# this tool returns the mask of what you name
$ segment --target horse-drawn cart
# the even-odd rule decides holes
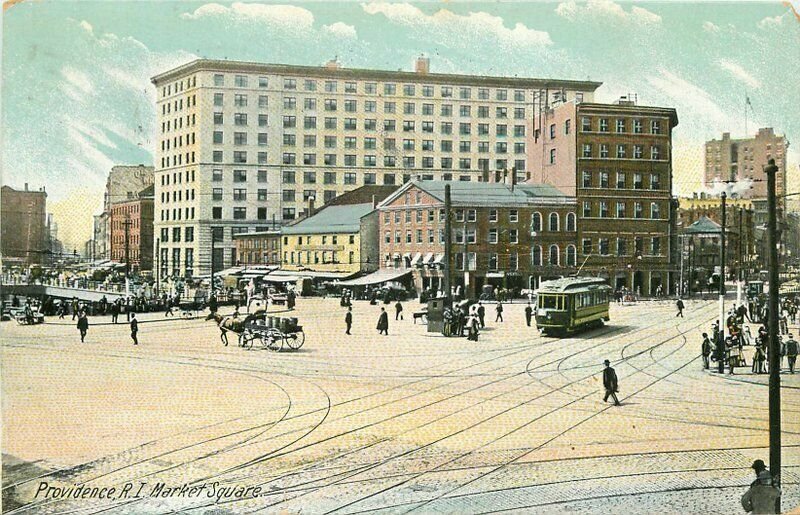
[[[229,342],[227,335],[228,331],[238,336],[238,346],[248,349],[252,349],[255,342],[259,343],[261,348],[279,351],[286,349],[291,350],[298,350],[304,344],[305,336],[302,326],[298,325],[296,318],[267,316],[263,311],[249,315],[242,319],[232,316],[222,318],[219,322],[222,343],[227,346]]]

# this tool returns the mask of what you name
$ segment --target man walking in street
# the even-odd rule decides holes
[[[403,320],[403,307],[400,301],[398,301],[395,305],[396,316],[395,320]]]
[[[756,514],[772,514],[779,513],[777,508],[781,493],[780,489],[774,486],[771,474],[766,468],[763,460],[755,460],[752,466],[756,474],[757,478],[750,486],[747,492],[742,496],[741,501],[742,506],[746,512]]]
[[[485,328],[485,307],[479,301],[477,311],[480,322],[480,326],[481,328]]]
[[[681,298],[678,298],[676,304],[678,311],[678,312],[675,317],[679,317],[683,318],[683,314],[684,304]]]
[[[618,391],[618,380],[614,369],[610,365],[610,361],[606,359],[604,362],[605,368],[603,371],[603,383],[605,390],[604,402],[607,402],[609,397],[613,398],[615,407],[620,405],[620,404],[616,394]]]
[[[707,333],[703,333],[702,352],[703,365],[704,369],[709,370],[709,359],[711,352],[711,343]]]
[[[111,320],[113,324],[117,324],[120,311],[120,306],[118,302],[114,301],[111,305],[110,309],[111,313]]]
[[[794,339],[792,334],[788,334],[788,339],[785,343],[785,352],[788,362],[789,369],[791,374],[794,374],[794,369],[798,354],[798,342]]]
[[[135,312],[131,316],[130,328],[131,332],[131,337],[133,341],[134,345],[138,345],[137,332],[138,334],[138,322],[136,319]]]
[[[346,313],[345,318],[346,330],[345,334],[350,335],[351,333],[352,322],[353,318],[352,313],[352,307],[348,307],[348,311]]]
[[[79,305],[77,297],[73,297],[71,305],[72,311],[72,320],[74,321],[79,313]]]
[[[497,305],[496,306],[496,311],[497,315],[496,316],[496,322],[503,322],[503,317],[502,315],[503,311],[503,307],[502,302],[498,301]]]
[[[89,324],[88,323],[88,319],[85,311],[82,311],[79,315],[78,321],[77,323],[77,327],[80,333],[81,342],[83,343],[86,335],[88,331]]]
[[[529,328],[531,326],[532,312],[533,312],[532,307],[530,303],[528,303],[525,308],[525,313],[526,323]]]
[[[378,320],[377,329],[379,330],[379,334],[383,334],[388,335],[388,315],[385,310],[385,308],[381,307],[381,313]]]

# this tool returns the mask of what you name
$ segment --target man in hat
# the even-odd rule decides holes
[[[350,335],[351,333],[352,322],[353,318],[352,313],[352,307],[347,306],[349,307],[348,308],[345,318],[346,329],[346,333],[344,334]]]
[[[532,307],[530,303],[528,303],[525,308],[525,313],[526,323],[529,328],[531,325],[532,315],[533,311]]]
[[[791,374],[793,374],[798,354],[798,342],[794,339],[792,334],[788,334],[788,340],[784,344],[785,348],[785,352],[788,362],[789,369]]]
[[[131,313],[131,319],[130,324],[131,336],[134,345],[138,345],[138,340],[137,336],[138,332],[138,322],[136,319],[135,313]]]
[[[604,402],[607,402],[609,397],[613,398],[615,407],[621,405],[616,395],[618,391],[618,380],[614,369],[610,366],[610,362],[607,358],[604,362],[605,368],[603,371],[603,383],[605,390]]]
[[[771,514],[778,513],[777,507],[779,502],[781,490],[773,485],[771,473],[767,470],[763,460],[754,460],[752,467],[756,473],[757,479],[751,484],[749,490],[741,497],[741,503],[745,511],[757,514]]]
[[[679,317],[683,318],[683,314],[684,304],[681,298],[679,297],[676,303],[676,306],[678,311],[675,317]]]
[[[702,355],[703,365],[704,369],[709,369],[709,357],[711,353],[711,343],[707,333],[703,333],[702,351]]]
[[[376,327],[380,334],[388,335],[388,315],[382,306],[378,322]]]

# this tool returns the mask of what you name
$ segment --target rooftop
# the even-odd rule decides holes
[[[412,181],[392,195],[383,203],[388,203],[412,186],[416,186],[444,203],[445,191],[445,186],[450,185],[452,205],[485,206],[510,205],[525,205],[542,199],[565,201],[573,199],[553,186],[546,184],[532,184],[526,183],[514,185],[513,191],[510,184],[483,182],[461,181]]]
[[[327,202],[326,206],[360,204],[372,203],[373,199],[379,203],[389,196],[402,186],[393,185],[366,185],[344,193]]]
[[[359,204],[335,205],[326,206],[316,214],[293,225],[284,227],[281,232],[285,235],[293,235],[343,233],[355,233],[360,231],[360,218],[374,210],[371,200],[369,203]]]
[[[702,216],[697,220],[685,229],[684,233],[689,234],[717,234],[721,233],[721,226],[706,216]]]
[[[398,71],[317,66],[261,63],[240,61],[205,59],[198,59],[154,76],[150,79],[155,85],[200,71],[220,71],[262,73],[269,73],[287,76],[308,76],[339,79],[363,79],[416,82],[494,87],[506,87],[554,89],[563,88],[593,91],[603,84],[601,82],[538,78],[506,77],[474,75],[431,73],[422,73],[406,71]]]

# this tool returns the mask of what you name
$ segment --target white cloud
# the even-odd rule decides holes
[[[195,20],[207,18],[223,18],[235,23],[257,23],[269,25],[289,31],[307,31],[312,29],[314,20],[313,14],[305,8],[289,5],[273,5],[235,2],[228,7],[215,3],[205,4],[191,13],[185,13],[180,16],[184,19]]]
[[[643,25],[656,25],[661,23],[662,17],[646,9],[636,6],[632,6],[628,12],[619,4],[611,0],[589,0],[585,3],[578,3],[574,0],[569,0],[559,4],[555,11],[559,15],[570,20],[575,20],[579,18],[586,18],[601,19],[619,21]]]
[[[759,28],[766,30],[773,29],[779,27],[783,25],[783,19],[785,14],[772,17],[766,17],[761,20],[757,24]]]
[[[405,26],[438,43],[451,46],[464,46],[467,34],[471,38],[478,37],[485,41],[518,48],[523,47],[545,47],[553,44],[548,32],[532,29],[521,23],[516,23],[513,28],[506,27],[503,18],[483,12],[471,12],[466,15],[460,15],[445,9],[441,9],[430,16],[415,6],[405,3],[379,3],[362,4],[362,8],[367,14],[374,15],[381,14],[391,21]]]
[[[92,32],[93,34],[93,28],[91,24],[84,20],[80,21],[80,26],[85,30],[91,34]]]
[[[731,75],[751,88],[756,89],[761,87],[761,82],[744,69],[742,66],[735,62],[727,59],[718,59],[715,64],[724,70],[728,71]]]
[[[692,112],[695,119],[699,119],[717,130],[730,130],[729,127],[734,126],[732,118],[716,103],[715,98],[702,88],[681,78],[668,70],[661,68],[658,75],[646,77],[646,81],[673,101],[678,112]]]
[[[72,67],[66,66],[61,69],[61,74],[67,82],[69,86],[73,86],[85,94],[89,94],[93,92],[93,86],[87,74]]]
[[[355,27],[341,22],[336,22],[329,25],[322,25],[322,31],[336,37],[344,39],[357,39],[357,33]]]
[[[712,22],[708,21],[705,21],[702,26],[703,30],[710,33],[719,33],[721,29],[720,28],[720,27]]]

